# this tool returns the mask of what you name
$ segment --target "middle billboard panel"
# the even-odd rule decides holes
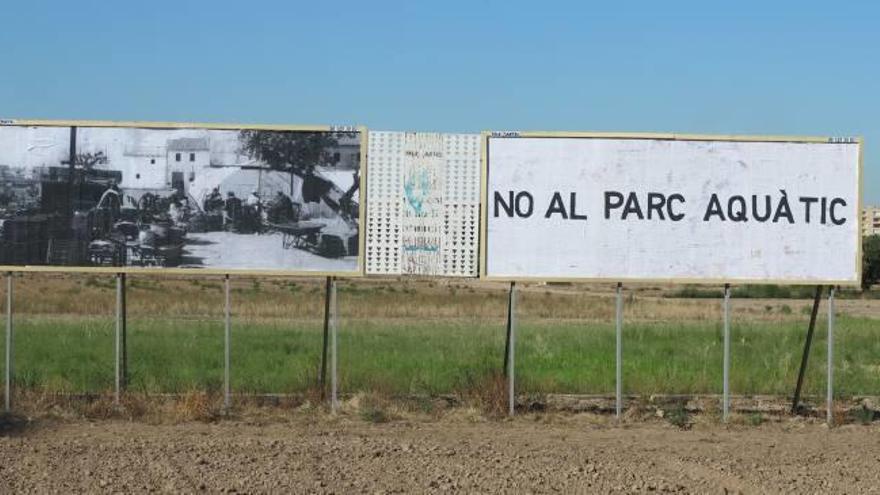
[[[480,198],[480,160],[479,135],[370,131],[369,136],[369,168],[367,186],[366,273],[378,275],[408,275],[477,277]]]

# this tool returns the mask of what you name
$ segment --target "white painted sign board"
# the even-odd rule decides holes
[[[486,136],[486,183],[483,275],[487,278],[510,279],[649,281],[708,283],[810,283],[858,284],[860,277],[860,234],[859,230],[861,141],[856,139],[678,137],[671,135],[614,137],[580,134],[496,134]]]
[[[480,179],[480,150],[478,134],[452,134],[374,131],[369,134],[368,158],[366,270],[369,275],[407,275],[477,277],[478,261]]]

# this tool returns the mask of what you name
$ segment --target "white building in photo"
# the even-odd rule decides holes
[[[178,138],[168,140],[166,148],[166,170],[164,179],[167,187],[189,194],[189,186],[196,178],[197,173],[211,165],[210,148],[208,138]]]
[[[136,147],[132,146],[125,149],[122,159],[107,164],[111,168],[122,172],[122,182],[119,186],[125,189],[146,190],[158,190],[166,188],[165,172],[167,167],[166,160],[166,155],[160,147]]]
[[[211,166],[210,148],[208,138],[175,138],[166,140],[164,145],[156,146],[132,145],[126,146],[121,157],[115,157],[109,152],[105,152],[110,158],[104,167],[120,171],[122,175],[121,187],[125,190],[147,192],[165,192],[173,190],[189,193],[190,186],[200,171]]]

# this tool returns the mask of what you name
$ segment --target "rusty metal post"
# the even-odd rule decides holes
[[[822,292],[822,286],[816,286],[810,320],[800,367],[792,404],[791,413],[796,414],[798,413],[802,387],[805,376],[812,341]]]
[[[319,370],[318,383],[321,393],[322,400],[326,397],[326,381],[327,363],[329,339],[329,334],[331,302],[331,277],[326,277],[325,286],[324,309],[323,334],[322,345],[322,351]]]

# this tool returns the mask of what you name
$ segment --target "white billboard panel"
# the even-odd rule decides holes
[[[821,139],[674,137],[509,134],[486,136],[486,207],[484,277],[503,279],[535,278],[548,279],[645,280],[694,282],[813,283],[857,284],[860,277],[860,244],[859,223],[861,141],[853,139]]]
[[[479,134],[454,134],[387,132],[376,131],[369,134],[367,202],[367,221],[366,272],[378,275],[477,276],[478,255],[480,182],[480,159]]]

